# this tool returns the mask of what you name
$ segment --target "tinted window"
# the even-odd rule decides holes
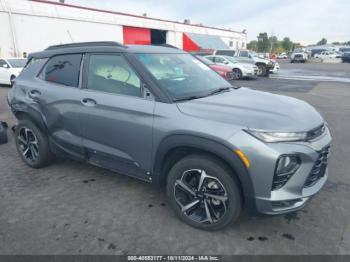
[[[217,50],[215,54],[217,55],[221,55],[234,56],[235,52],[234,50]]]
[[[141,82],[139,78],[134,71],[123,57],[118,55],[91,55],[90,57],[88,75],[87,88],[90,89],[105,92],[119,94],[134,96],[141,96]]]
[[[248,57],[249,55],[248,56],[248,51],[241,51],[239,54],[239,56],[244,57]]]
[[[215,57],[215,62],[218,63],[224,63],[225,61],[223,58],[219,57]]]
[[[79,79],[80,66],[82,55],[80,54],[73,54],[71,55],[62,55],[51,58],[45,68],[43,78],[47,81],[56,83],[68,86],[78,87]]]
[[[211,61],[214,62],[214,57],[211,56],[207,56],[206,58]]]

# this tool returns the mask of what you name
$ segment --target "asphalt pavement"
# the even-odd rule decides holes
[[[10,142],[0,146],[0,254],[204,254],[350,254],[350,141],[349,137],[350,123],[350,83],[341,79],[323,80],[328,77],[350,78],[350,64],[290,64],[282,61],[280,73],[267,78],[237,81],[236,85],[295,97],[307,101],[318,109],[329,124],[334,138],[329,169],[329,179],[322,191],[301,211],[286,215],[253,217],[243,213],[237,223],[221,231],[215,232],[200,231],[180,222],[168,205],[164,193],[142,182],[96,167],[66,159],[59,159],[51,166],[38,170],[27,167],[18,157],[13,140],[13,135],[9,132]],[[14,124],[15,120],[9,112],[6,102],[6,95],[10,87],[0,86],[0,119]],[[318,76],[312,80],[296,79],[295,75]]]

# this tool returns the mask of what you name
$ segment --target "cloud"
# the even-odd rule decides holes
[[[259,32],[263,32],[272,33],[280,38],[288,36],[294,41],[309,44],[317,42],[323,37],[327,38],[329,42],[338,41],[350,41],[350,15],[348,15],[350,8],[350,0],[295,0],[291,1],[275,0],[247,0],[243,1],[231,0],[211,1],[213,0],[199,0],[195,1],[183,0],[172,1],[156,0],[127,0],[119,1],[107,0],[103,1],[93,0],[67,0],[68,3],[91,6],[92,7],[136,14],[148,13],[148,16],[173,20],[182,21],[186,18],[190,19],[194,23],[202,23],[206,25],[230,28],[240,31],[246,29],[250,40],[255,39]]]

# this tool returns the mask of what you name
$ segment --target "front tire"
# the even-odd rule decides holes
[[[10,80],[10,85],[13,86],[16,76],[15,75],[11,75]]]
[[[205,155],[198,154],[188,156],[182,159],[173,166],[168,175],[167,184],[167,195],[172,207],[181,220],[190,225],[197,228],[210,231],[222,229],[237,220],[241,211],[242,201],[241,193],[231,171],[220,161],[215,158]]]
[[[234,80],[238,80],[242,79],[243,75],[242,72],[239,68],[235,68],[231,71],[233,72],[233,76]]]
[[[53,156],[51,152],[49,147],[49,143],[47,135],[42,132],[36,125],[29,120],[21,120],[16,128],[15,135],[16,148],[22,160],[29,166],[33,168],[40,168],[46,166],[52,162]]]
[[[266,76],[267,70],[266,65],[263,64],[259,64],[257,65],[258,69],[258,76]]]

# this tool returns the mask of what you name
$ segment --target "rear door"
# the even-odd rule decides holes
[[[38,104],[46,122],[51,139],[58,149],[77,157],[83,159],[84,155],[82,144],[81,131],[79,119],[79,113],[81,105],[81,93],[79,87],[80,70],[82,59],[82,54],[68,54],[66,55],[58,55],[53,57],[48,61],[35,81],[30,84],[28,92],[28,99]]]
[[[123,55],[114,53],[112,54],[90,54],[87,58],[84,64],[84,79],[83,98],[81,102],[83,106],[80,115],[83,133],[83,144],[87,153],[88,161],[94,164],[99,165],[129,175],[148,180],[150,175],[147,172],[151,169],[152,135],[153,115],[155,103],[154,99],[144,95],[143,88],[143,81]]]

